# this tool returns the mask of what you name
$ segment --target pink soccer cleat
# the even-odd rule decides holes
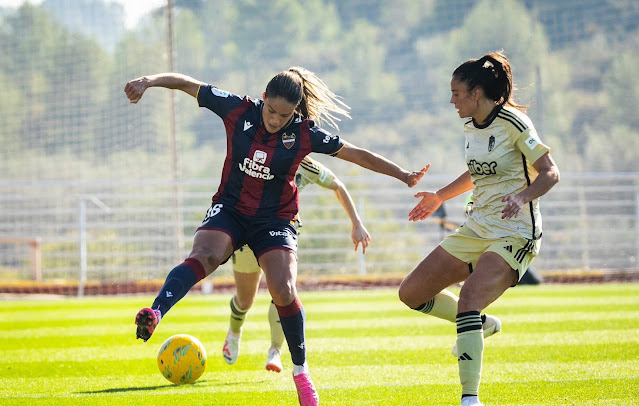
[[[142,308],[137,314],[135,319],[135,323],[137,326],[136,339],[142,338],[146,342],[150,338],[154,331],[154,330],[159,323],[161,318],[161,314],[159,310],[154,310],[150,308]]]
[[[294,374],[293,378],[297,389],[299,402],[300,406],[319,406],[319,396],[308,373],[302,373],[296,376]]]

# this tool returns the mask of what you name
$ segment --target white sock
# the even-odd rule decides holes
[[[308,374],[309,370],[307,362],[303,362],[305,363],[302,365],[293,365],[293,375],[296,376],[300,374],[304,373]]]

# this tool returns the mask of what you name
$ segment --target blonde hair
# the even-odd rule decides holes
[[[270,80],[266,88],[265,97],[281,97],[295,105],[297,113],[306,118],[312,119],[319,125],[324,122],[336,129],[339,129],[337,121],[341,121],[338,114],[351,119],[349,111],[350,107],[343,102],[339,96],[332,92],[324,82],[314,73],[302,67],[292,67],[287,70],[279,73]]]

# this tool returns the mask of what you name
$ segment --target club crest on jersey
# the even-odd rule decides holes
[[[283,132],[282,137],[282,141],[284,145],[287,149],[290,149],[294,144],[296,140],[296,136],[295,133],[288,134]]]
[[[488,146],[488,152],[490,152],[494,149],[495,143],[495,138],[494,136],[490,136]]]

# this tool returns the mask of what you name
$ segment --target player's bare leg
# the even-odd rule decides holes
[[[414,310],[427,314],[455,323],[458,312],[458,297],[445,288],[466,280],[470,275],[470,269],[468,265],[453,256],[441,247],[437,247],[434,251],[421,262],[404,280],[400,286],[400,299]],[[497,317],[489,315],[481,315],[484,334],[484,338],[491,336],[501,331],[501,322]],[[455,342],[451,352],[457,357],[457,346]]]
[[[446,289],[450,286],[463,281],[469,276],[469,268],[467,264],[453,256],[442,248],[438,246],[407,275],[402,282],[399,289],[400,300],[412,309],[453,322],[457,313],[457,297]]]

